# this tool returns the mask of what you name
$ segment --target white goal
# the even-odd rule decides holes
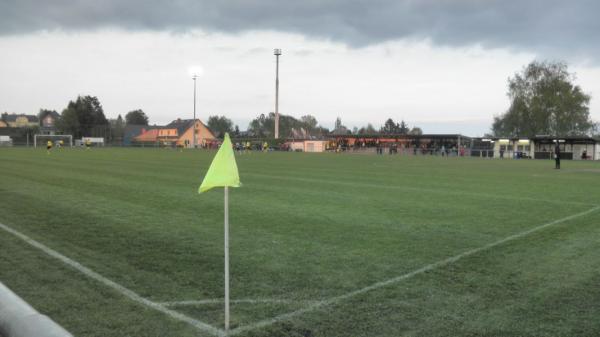
[[[35,135],[34,136],[34,147],[37,147],[37,145],[44,146],[48,140],[52,141],[55,145],[57,142],[62,140],[64,142],[64,146],[68,146],[72,147],[73,145],[73,139],[72,135],[49,135],[37,134]]]

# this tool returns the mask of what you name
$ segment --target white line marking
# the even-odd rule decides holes
[[[0,228],[24,241],[30,245],[59,260],[87,276],[103,284],[116,290],[131,300],[163,313],[175,319],[189,324],[200,330],[219,337],[226,336],[225,332],[222,330],[173,310],[169,309],[165,306],[142,297],[133,291],[122,286],[108,279],[88,268],[48,247],[13,229],[1,223]]]
[[[320,301],[314,300],[302,300],[280,299],[271,299],[265,298],[263,299],[244,299],[230,300],[230,303],[237,303],[260,304],[267,304],[271,303],[280,304],[307,303],[312,304]],[[192,306],[212,304],[219,304],[224,303],[224,299],[220,298],[221,299],[216,298],[214,299],[196,300],[174,301],[167,302],[163,302],[157,303],[166,307],[181,306]]]
[[[551,226],[583,216],[600,210],[600,205],[589,210],[546,223],[523,232],[512,235],[498,241],[476,248],[466,251],[462,253],[434,263],[425,266],[421,268],[400,276],[383,281],[375,283],[369,286],[338,296],[317,302],[302,309],[284,314],[252,324],[239,327],[230,331],[229,335],[231,336],[271,325],[329,305],[335,304],[343,300],[377,289],[391,285],[428,271],[454,263],[464,258],[475,254],[523,237]]]
[[[358,182],[351,182],[336,180],[330,180],[309,178],[286,176],[269,175],[257,173],[244,173],[246,175],[284,180],[291,180],[303,182],[318,183],[356,187],[376,188],[385,189],[390,189],[431,193],[450,195],[460,195],[496,199],[500,199],[516,201],[520,200],[525,201],[558,204],[568,204],[584,206],[593,206],[596,204],[572,201],[563,201],[524,197],[520,197],[505,195],[463,191],[410,186],[390,185],[375,184]]]

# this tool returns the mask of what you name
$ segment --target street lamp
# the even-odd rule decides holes
[[[197,136],[196,127],[196,79],[202,75],[203,73],[203,68],[199,66],[194,66],[189,69],[189,73],[192,78],[194,82],[193,105],[193,135],[192,148],[196,148],[197,144],[196,139]]]
[[[275,139],[279,139],[279,120],[278,105],[279,83],[278,71],[279,67],[279,57],[282,53],[281,49],[274,49],[274,54],[276,57],[276,77],[275,110],[275,129],[274,131],[275,135]]]

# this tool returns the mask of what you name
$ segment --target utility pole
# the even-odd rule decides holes
[[[193,109],[193,137],[192,148],[196,149],[196,80],[198,76],[198,74],[193,74],[192,78],[194,82],[194,93],[193,98],[194,96]]]
[[[275,137],[273,138],[278,139],[279,137],[279,117],[278,106],[279,84],[279,75],[278,77],[279,69],[279,56],[282,54],[281,49],[274,49],[274,54],[276,57],[276,76],[275,109],[275,131],[274,129]]]
[[[196,92],[196,82],[197,78],[201,77],[203,73],[203,68],[200,66],[194,66],[189,69],[190,76],[192,77],[192,78],[194,82],[194,92],[193,96],[194,100],[193,105],[193,131],[192,144],[192,148],[196,148],[197,144],[197,139],[196,116],[196,97],[197,93]]]

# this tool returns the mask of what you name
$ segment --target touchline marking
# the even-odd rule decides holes
[[[318,300],[302,300],[280,299],[273,299],[265,298],[263,299],[244,299],[230,300],[230,303],[237,303],[241,304],[245,303],[252,304],[267,304],[271,303],[280,304],[303,303],[309,303],[313,304],[319,302]],[[220,304],[224,302],[224,298],[214,298],[216,299],[194,300],[175,301],[163,302],[157,303],[166,307],[181,306],[191,306],[213,304]]]
[[[87,276],[103,284],[116,290],[131,300],[163,313],[175,319],[189,324],[200,330],[219,337],[226,336],[225,331],[170,309],[162,304],[154,302],[142,297],[133,291],[118,284],[110,280],[88,268],[29,237],[1,223],[0,228],[24,241],[30,245],[59,260]]]
[[[462,253],[434,263],[425,266],[421,268],[405,274],[384,281],[378,282],[366,287],[335,297],[317,302],[304,308],[255,323],[239,327],[230,331],[229,335],[231,336],[271,325],[329,305],[335,304],[341,301],[373,290],[388,286],[413,277],[431,270],[454,263],[464,258],[475,254],[523,237],[551,226],[593,213],[600,210],[600,206],[597,206],[592,209],[549,222],[517,234],[512,235],[498,241],[483,246],[466,251]]]

